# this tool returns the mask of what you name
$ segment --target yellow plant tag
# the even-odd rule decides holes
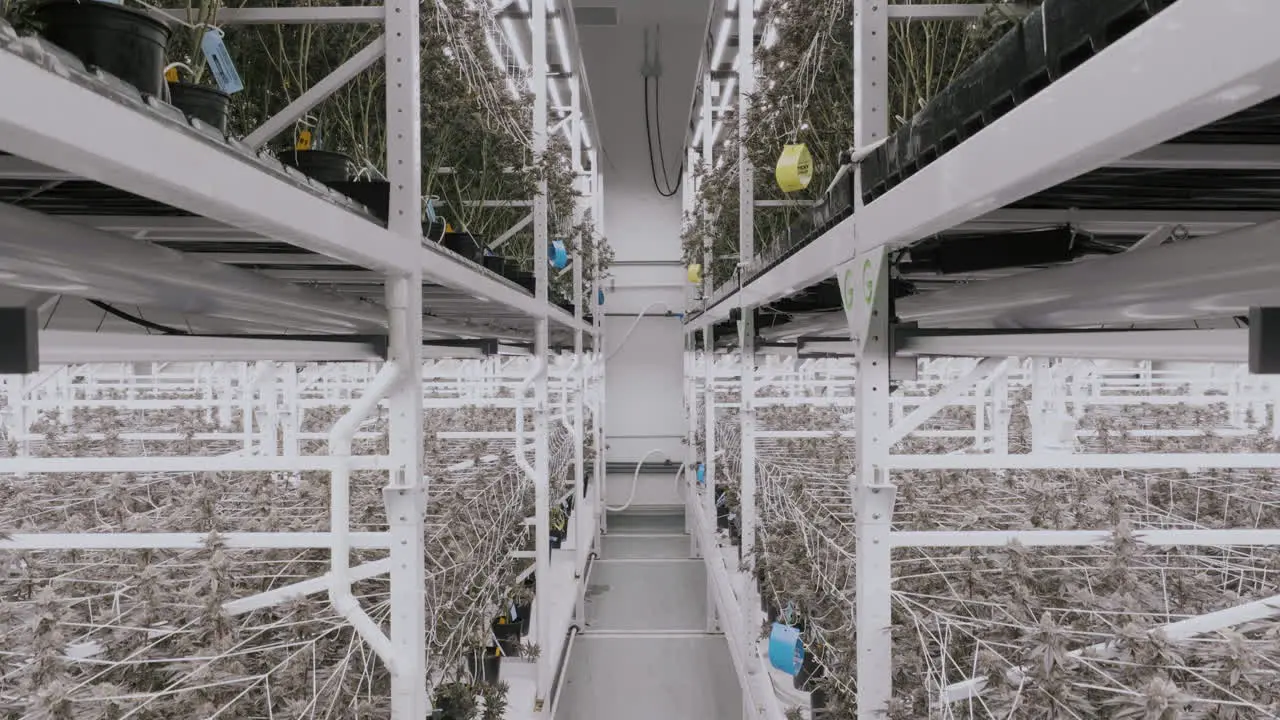
[[[784,147],[777,163],[775,174],[776,180],[782,192],[793,192],[804,189],[809,185],[813,175],[813,164],[811,155],[805,144],[791,144]]]
[[[688,281],[692,284],[699,284],[702,280],[702,265],[698,263],[688,265],[687,270],[687,275]]]
[[[311,130],[305,129],[299,132],[297,140],[295,144],[295,149],[302,151],[310,150],[312,148],[313,140],[313,134]]]
[[[177,67],[172,67],[167,69],[166,69],[164,73],[166,81],[170,83],[176,83],[180,80]]]

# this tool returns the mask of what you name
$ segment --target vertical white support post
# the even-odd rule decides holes
[[[548,303],[548,203],[546,178],[541,177],[534,200],[534,226],[533,261],[535,269],[536,293],[540,314],[536,319],[534,356],[542,368],[535,380],[535,410],[534,414],[535,446],[535,569],[538,592],[541,596],[535,604],[535,625],[538,630],[537,642],[544,649],[537,661],[537,700],[544,702],[548,701],[554,669],[552,664],[550,616],[548,599],[551,593],[549,529],[549,449],[548,426],[548,319],[545,311]],[[532,0],[532,83],[534,94],[532,143],[535,165],[540,165],[547,149],[548,133],[547,0]]]
[[[30,457],[31,445],[30,437],[31,421],[31,414],[27,389],[29,379],[24,375],[11,375],[6,380],[8,408],[11,415],[10,420],[11,436],[17,439],[16,447],[17,456],[21,458]],[[26,471],[16,474],[21,478],[27,477]]]
[[[972,402],[974,417],[974,438],[973,447],[974,451],[981,452],[987,438],[986,429],[987,425],[988,397],[988,385],[980,382],[974,390]]]
[[[713,126],[713,115],[712,108],[714,104],[713,81],[710,71],[703,74],[702,82],[704,90],[701,111],[701,123],[704,128],[701,147],[702,161],[708,171],[714,167]],[[704,241],[703,267],[702,271],[703,305],[704,309],[709,306],[711,296],[715,288],[713,272],[714,251],[710,238]],[[711,217],[704,220],[709,223],[714,223],[717,218]]]
[[[593,280],[589,302],[593,308],[593,329],[592,346],[595,363],[593,378],[596,389],[596,401],[593,413],[593,432],[595,451],[593,479],[596,484],[596,537],[607,531],[607,514],[605,510],[607,494],[605,416],[606,403],[604,374],[606,370],[604,319],[605,307],[601,260],[598,250],[592,254]],[[591,206],[597,242],[604,236],[604,177],[600,174],[597,150],[587,150],[586,156],[591,167]]]
[[[684,400],[687,424],[686,432],[685,473],[685,532],[691,536],[690,557],[698,557],[702,555],[693,525],[694,504],[699,498],[696,478],[699,459],[697,454],[696,439],[699,400],[696,379],[697,363],[696,334],[687,334],[684,338]]]
[[[754,550],[756,531],[756,470],[754,402],[756,367],[754,306],[742,305],[739,332],[742,357],[740,399],[741,451],[740,525],[742,561],[748,569],[741,595],[743,601],[744,627],[757,627],[758,602],[754,575]],[[737,18],[739,42],[737,66],[739,84],[737,117],[739,140],[738,149],[740,202],[739,219],[739,281],[754,258],[754,171],[747,148],[750,102],[755,90],[754,46],[755,0],[739,0]],[[749,632],[745,639],[748,658],[756,639]]]
[[[888,335],[890,319],[888,269],[887,262],[881,264],[870,302],[862,352],[859,356],[856,386],[856,440],[857,466],[852,489],[856,510],[856,558],[855,562],[857,655],[858,720],[878,720],[884,717],[892,694],[891,611],[891,556],[888,538],[893,511],[895,490],[882,466],[889,452],[889,369],[891,353]]]
[[[846,311],[852,303],[866,302],[865,325],[850,331],[863,333],[863,352],[859,355],[856,385],[856,426],[857,468],[852,490],[856,509],[856,667],[858,720],[879,720],[887,714],[892,692],[891,598],[891,554],[888,541],[895,491],[881,465],[889,450],[886,437],[889,426],[889,366],[892,353],[888,335],[891,316],[888,261],[882,257],[875,277],[862,277],[865,267],[858,267],[859,281],[852,298],[846,293]],[[854,103],[854,147],[865,148],[887,135],[888,73],[888,17],[883,0],[853,0]],[[855,201],[862,196],[860,169],[855,172]],[[865,284],[869,279],[874,284],[868,289]]]
[[[996,371],[992,379],[990,392],[991,398],[991,439],[992,443],[991,452],[997,455],[1007,455],[1009,451],[1009,426],[1011,418],[1011,411],[1009,405],[1009,388],[1008,377],[1014,362],[1010,360],[1004,367]]]
[[[584,422],[584,404],[587,387],[588,362],[585,356],[584,335],[580,325],[584,317],[585,295],[583,290],[585,257],[581,251],[579,242],[573,253],[572,264],[574,315],[578,325],[574,330],[574,368],[577,374],[566,379],[573,394],[574,459],[574,516],[577,527],[576,534],[575,577],[582,577],[595,539],[589,535],[591,511],[586,505],[588,495],[585,491]],[[574,225],[580,224],[586,215],[590,191],[582,162],[583,122],[581,107],[581,68],[570,79],[572,148],[572,167],[575,185],[579,199],[574,202]],[[581,622],[585,622],[585,600],[586,582],[579,583],[575,606],[575,617]]]
[[[717,519],[716,496],[717,492],[716,429],[715,355],[713,324],[709,323],[703,331],[704,345],[704,412],[705,484],[702,497],[704,519],[712,526],[712,536],[714,536]],[[711,582],[708,582],[707,597],[707,620],[706,627],[708,632],[718,632],[719,626],[717,615],[715,594]],[[716,552],[714,547],[703,548],[704,553]]]
[[[299,435],[301,427],[301,412],[297,402],[299,392],[298,383],[298,369],[296,363],[282,363],[280,371],[283,376],[283,383],[281,389],[282,395],[281,402],[285,403],[285,409],[281,416],[282,438],[283,455],[287,457],[298,457],[300,453],[300,442]]]
[[[239,381],[237,387],[240,393],[241,419],[242,448],[246,454],[251,454],[253,446],[254,396],[255,391],[250,378],[249,367],[248,363],[239,363]]]
[[[423,525],[427,482],[422,473],[423,394],[422,389],[422,268],[410,267],[404,274],[388,278],[385,297],[389,313],[389,361],[404,367],[404,378],[389,394],[389,453],[397,465],[384,492],[390,536],[390,637],[396,660],[396,672],[392,677],[392,720],[421,720],[429,713],[426,670],[426,616],[423,596],[425,580],[425,553]],[[422,190],[421,139],[420,6],[418,0],[386,0],[386,57],[387,175],[390,185],[388,229],[401,236],[405,244],[415,248],[421,245]]]

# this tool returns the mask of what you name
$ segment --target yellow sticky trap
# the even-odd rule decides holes
[[[295,149],[301,151],[311,150],[313,142],[313,134],[311,130],[303,130],[299,132],[297,140],[295,144]]]
[[[687,275],[688,281],[692,284],[699,284],[702,280],[702,265],[697,263],[688,265],[687,270]]]
[[[813,174],[813,164],[811,155],[805,144],[792,144],[784,147],[777,164],[775,174],[776,180],[781,190],[788,193],[804,189],[809,185]]]
[[[172,83],[176,83],[180,80],[177,67],[172,67],[165,70],[164,75],[167,82]]]

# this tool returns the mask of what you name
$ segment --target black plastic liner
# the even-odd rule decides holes
[[[863,201],[869,203],[1019,105],[1170,5],[1177,0],[1045,0],[1042,6],[1027,16],[1017,28],[1009,32],[937,95],[922,110],[863,161]]]

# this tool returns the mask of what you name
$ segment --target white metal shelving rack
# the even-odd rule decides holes
[[[889,447],[944,405],[1003,373],[1006,356],[1032,358],[1032,384],[1043,392],[1049,357],[1243,362],[1247,336],[1244,331],[1171,331],[1163,334],[993,335],[965,338],[911,338],[906,348],[924,356],[962,355],[991,358],[904,417],[892,396],[888,251],[968,223],[1009,223],[1019,212],[1002,207],[1099,167],[1170,162],[1158,144],[1280,94],[1280,52],[1264,30],[1280,20],[1280,7],[1264,0],[1180,0],[865,207],[855,167],[855,215],[775,264],[752,253],[753,191],[744,165],[741,187],[741,257],[745,285],[712,291],[719,278],[704,277],[705,298],[686,323],[687,333],[704,335],[702,359],[688,361],[690,414],[715,403],[712,327],[737,313],[742,356],[753,359],[752,310],[835,276],[840,281],[852,344],[842,349],[858,353],[854,432],[859,455],[848,488],[856,519],[857,653],[858,718],[881,718],[893,694],[891,646],[886,631],[890,626],[891,548],[934,542],[950,547],[1002,545],[1014,536],[947,532],[928,538],[893,531],[894,473],[909,469],[969,468],[1276,467],[1277,455],[1114,455],[1061,453],[1061,438],[1028,454],[1012,454],[997,441],[983,453],[939,456],[893,455]],[[1251,304],[1276,304],[1280,296],[1251,282],[1248,269],[1277,261],[1274,248],[1246,246],[1271,235],[1272,226],[1262,224],[1226,238],[1232,253],[1203,240],[1148,264],[1124,257],[1128,280],[1153,285],[1185,274],[1187,283],[1164,285],[1160,297],[1120,300],[1118,283],[1092,287],[1087,266],[1062,271],[1062,284],[1040,285],[1036,274],[909,300],[901,305],[923,323],[963,301],[968,321],[997,320],[996,304],[1014,317],[1021,302],[1044,302],[1047,307],[1008,326],[1035,327],[1066,305],[1092,303],[1092,316],[1079,313],[1048,327],[1098,326],[1143,307],[1160,320],[1193,319],[1211,303],[1219,314],[1240,314]],[[688,166],[712,162],[720,126],[712,109],[728,107],[737,84],[739,117],[744,118],[755,70],[752,1],[714,3],[690,127]],[[936,6],[850,0],[854,21],[854,137],[849,139],[855,158],[887,137],[888,23],[910,17],[942,18]],[[748,361],[738,367],[744,543],[756,519],[754,403],[764,369]],[[1218,213],[1211,217],[1187,217],[1196,236],[1274,219],[1257,213]],[[1080,217],[1081,222],[1124,224],[1154,230],[1179,218],[1116,211]],[[735,657],[754,716],[774,718],[777,706],[759,696],[755,662]],[[718,101],[713,80],[735,24],[740,47],[735,77],[728,80]],[[1275,544],[1280,536],[1270,529],[1203,535],[1205,543]],[[1026,544],[1097,543],[1108,533],[1016,536]],[[736,596],[721,587],[719,612],[734,614],[756,606],[749,587]],[[1230,153],[1189,157],[1185,148],[1178,166],[1232,167]],[[715,477],[714,413],[703,413],[705,427],[707,477]],[[1175,530],[1149,541],[1197,543],[1196,531]],[[1204,625],[1217,629],[1254,613],[1240,608]],[[1234,274],[1245,278],[1216,296],[1212,284]],[[947,8],[946,18],[982,11],[979,7]],[[1211,271],[1199,272],[1206,253],[1215,256]],[[1043,404],[1038,417],[1047,422],[1052,404]],[[947,687],[944,695],[955,699],[963,688]],[[712,579],[723,578],[712,561]]]
[[[385,25],[385,34],[244,141],[218,137],[105,76],[91,74],[66,54],[0,24],[0,92],[12,100],[0,105],[0,146],[5,177],[87,178],[193,214],[138,228],[118,218],[90,219],[76,227],[9,206],[0,209],[10,240],[43,238],[45,246],[6,244],[6,281],[19,288],[180,310],[262,327],[389,335],[386,359],[379,365],[309,365],[315,361],[370,361],[378,358],[372,347],[345,338],[285,341],[44,332],[43,362],[67,364],[31,377],[6,379],[6,429],[18,445],[18,456],[0,459],[0,475],[94,472],[329,472],[339,488],[354,469],[385,472],[386,532],[353,532],[336,501],[330,533],[238,533],[225,538],[231,548],[329,548],[331,573],[258,598],[237,599],[237,612],[327,590],[334,609],[351,623],[391,671],[391,716],[399,720],[421,720],[429,711],[424,607],[424,508],[431,479],[422,473],[423,412],[427,408],[491,405],[530,410],[530,430],[516,433],[515,457],[536,489],[536,574],[545,580],[535,625],[544,653],[512,713],[532,717],[548,696],[567,621],[552,566],[566,565],[580,575],[590,546],[594,512],[580,512],[579,542],[569,557],[549,558],[548,436],[552,423],[564,423],[576,442],[574,484],[582,489],[585,473],[602,478],[603,366],[587,348],[600,346],[601,312],[589,323],[580,281],[572,314],[547,302],[548,264],[535,248],[538,289],[533,295],[421,239],[421,113],[432,111],[420,92],[418,0],[390,0],[378,7],[250,8],[225,11],[222,22],[251,24],[354,23]],[[383,228],[349,202],[258,157],[257,149],[350,79],[379,60],[386,61],[390,222]],[[238,448],[226,454],[90,458],[37,456],[30,452],[37,412],[56,407],[60,413],[112,404],[136,409],[179,406],[208,415],[217,429],[183,439]],[[319,260],[363,267],[385,292],[384,306],[336,298],[205,259],[197,260],[143,244],[166,221],[173,231],[282,242],[319,255]],[[582,211],[600,215],[601,176],[591,148],[590,97],[581,71],[548,81],[548,25],[553,22],[562,67],[579,68],[570,7],[531,0],[529,80],[535,99],[532,134],[535,159],[548,147],[548,96],[567,84],[570,96],[563,125],[572,141]],[[512,337],[509,331],[424,315],[424,283],[441,286],[465,302],[463,314],[516,316],[533,320],[531,359],[424,360],[469,354],[468,350],[424,344],[423,337]],[[18,534],[0,541],[0,548],[203,548],[201,534]],[[343,579],[389,575],[388,633],[360,609]],[[389,444],[386,454],[351,455],[350,442],[368,436],[358,425],[381,405],[386,407]],[[347,415],[324,433],[303,432],[300,423],[309,406],[345,407]],[[536,249],[548,245],[546,184],[531,202]],[[549,351],[549,329],[552,322],[572,333],[573,362],[562,362]],[[358,568],[346,568],[350,548],[385,548],[387,560]],[[180,433],[140,431],[120,439],[143,446],[172,444]],[[168,284],[176,276],[209,302],[197,309],[182,304],[182,283]],[[328,441],[328,454],[306,454],[298,448],[318,434]],[[575,281],[594,258],[572,258]],[[594,437],[595,459],[582,456],[586,436]],[[106,367],[101,362],[150,364]],[[433,289],[431,301],[450,304]]]

